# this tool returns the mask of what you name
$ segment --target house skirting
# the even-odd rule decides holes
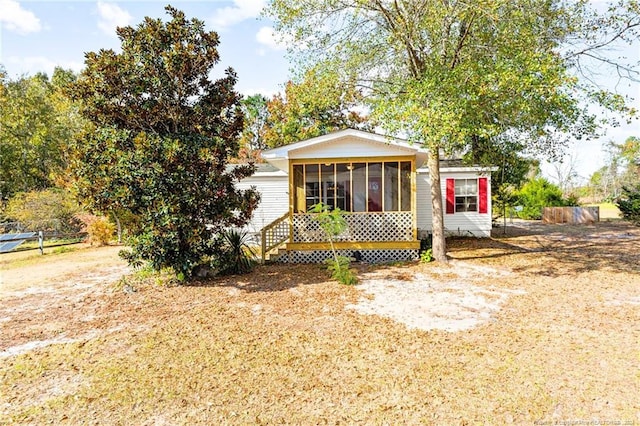
[[[349,257],[353,259],[370,263],[382,263],[398,261],[412,261],[418,259],[419,249],[374,249],[352,250],[337,250],[338,255]],[[288,250],[286,254],[278,260],[291,263],[321,263],[333,256],[332,250]]]
[[[334,248],[337,250],[396,250],[400,249],[404,250],[411,249],[420,249],[420,241],[415,240],[413,241],[375,241],[377,242],[363,241],[358,242],[352,241],[338,241],[334,242]],[[287,243],[287,250],[295,251],[320,250],[331,250],[330,242],[322,241],[317,242],[299,243]]]

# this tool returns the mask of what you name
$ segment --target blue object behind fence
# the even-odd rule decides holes
[[[36,232],[30,232],[26,233],[18,233],[0,234],[0,253],[4,253],[9,252],[13,250],[23,243],[28,239],[33,238],[36,234]]]

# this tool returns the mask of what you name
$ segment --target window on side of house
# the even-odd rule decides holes
[[[480,214],[488,214],[490,211],[490,190],[488,177],[479,177],[477,178],[456,179],[450,178],[446,178],[446,214],[452,214],[462,212],[476,212]]]
[[[455,179],[455,212],[478,212],[478,186],[477,179]]]

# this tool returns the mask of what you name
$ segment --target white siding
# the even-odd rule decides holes
[[[411,156],[415,155],[415,149],[400,146],[387,143],[388,144],[373,141],[357,137],[349,136],[319,144],[293,150],[289,152],[289,158],[294,159],[325,158],[366,158],[373,162],[375,157],[396,156]]]
[[[245,228],[250,232],[259,232],[262,228],[281,216],[288,212],[289,197],[288,192],[288,176],[262,176],[258,173],[243,180],[235,186],[239,189],[247,189],[254,185],[261,195],[261,201],[253,213],[252,220]]]
[[[420,234],[424,233],[424,231],[430,231],[432,228],[432,207],[430,189],[429,173],[417,173],[416,191],[417,201],[417,226]],[[422,238],[422,235],[418,236]]]
[[[251,232],[258,232],[264,227],[288,211],[289,198],[288,177],[281,171],[282,175],[275,176],[271,174],[267,176],[258,173],[242,181],[236,186],[240,189],[245,189],[254,186],[261,194],[261,201],[253,214],[252,221],[247,226],[247,230]],[[452,178],[456,179],[469,178],[488,177],[488,214],[482,214],[471,212],[444,214],[445,229],[447,233],[455,235],[467,235],[472,234],[479,237],[489,237],[492,228],[491,217],[491,183],[490,174],[481,174],[472,171],[456,172],[448,171],[441,174],[441,188],[443,199],[443,209],[446,209],[446,178]],[[417,225],[419,230],[428,231],[432,230],[431,215],[432,210],[431,203],[429,172],[417,172]]]
[[[489,237],[491,232],[492,226],[491,183],[490,174],[481,174],[473,172],[441,172],[441,186],[445,232],[448,234],[466,236],[472,235],[480,237]],[[479,177],[488,177],[488,182],[487,195],[488,213],[484,214],[480,214],[476,212],[465,212],[450,214],[446,214],[446,178],[460,179],[467,178],[477,178]],[[423,230],[432,230],[431,215],[432,208],[431,204],[430,185],[429,174],[424,172],[417,175],[417,213],[418,229]]]

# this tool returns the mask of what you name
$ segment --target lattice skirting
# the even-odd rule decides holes
[[[343,217],[347,223],[347,230],[341,235],[336,237],[336,241],[410,241],[414,239],[413,230],[413,216],[411,212],[376,212],[374,213],[345,213]],[[295,214],[293,218],[293,242],[320,242],[327,241],[327,237],[317,221],[317,214]]]
[[[418,258],[418,249],[388,249],[386,250],[338,250],[339,255],[356,258],[369,263],[382,263],[396,261],[412,261]],[[321,263],[332,256],[332,252],[328,250],[316,250],[314,251],[290,251],[278,260],[282,262],[297,263]]]

